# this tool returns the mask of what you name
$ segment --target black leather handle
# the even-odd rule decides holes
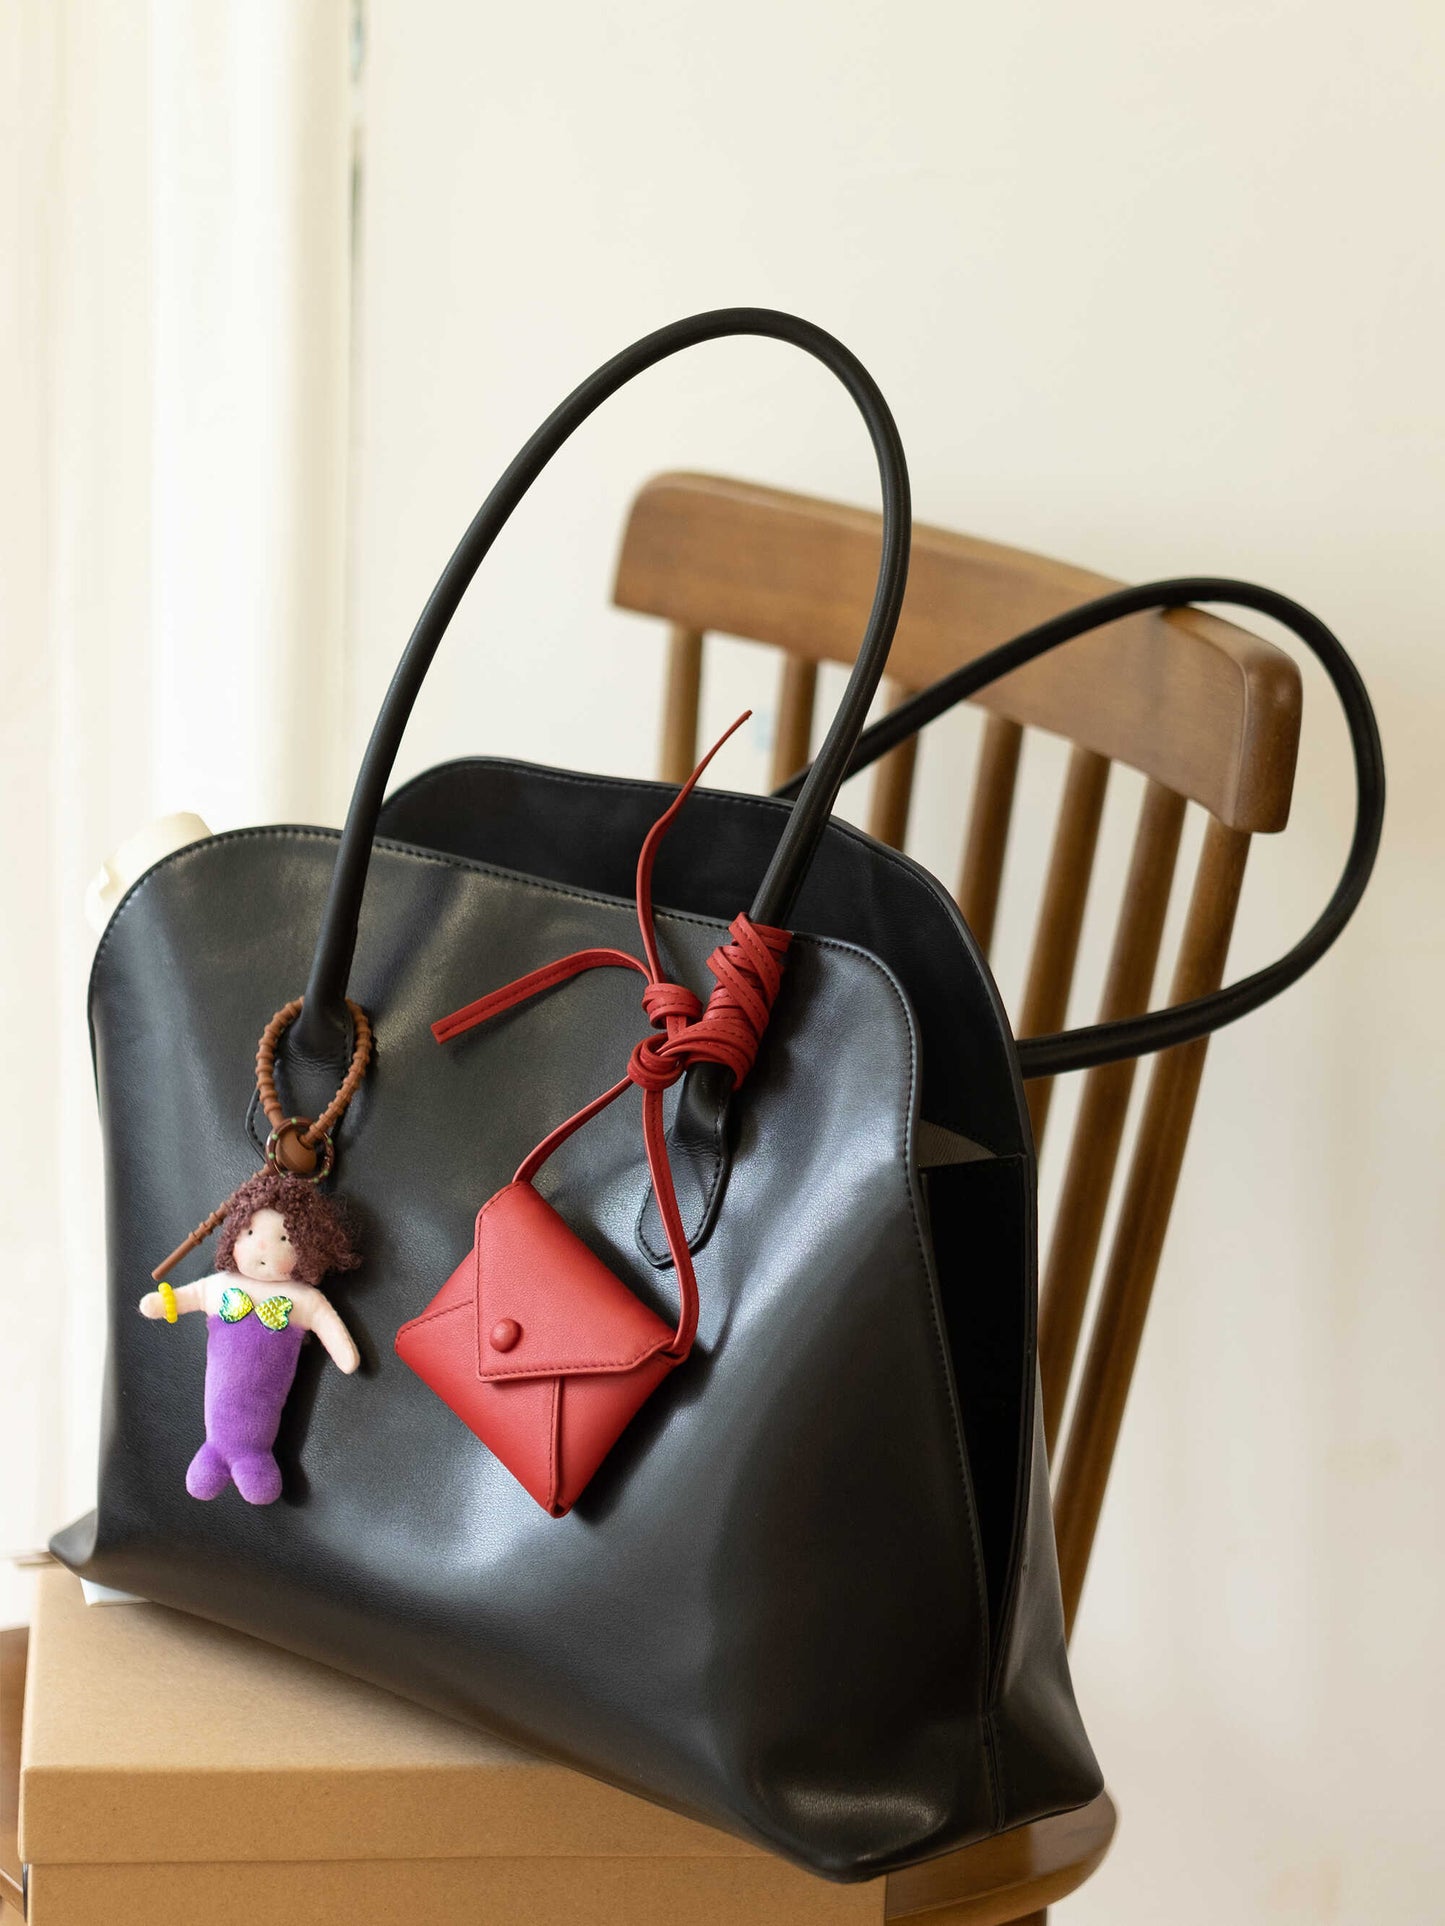
[[[388,690],[361,765],[338,851],[301,1014],[293,1027],[291,1046],[300,1056],[323,1062],[342,1057],[347,1047],[346,993],[376,822],[404,728],[438,645],[471,579],[524,493],[570,434],[625,382],[680,350],[728,335],[754,335],[785,341],[813,355],[841,380],[864,418],[877,456],[883,499],[882,549],[876,590],[863,641],[838,711],[804,784],[749,913],[755,922],[783,924],[823,833],[884,667],[905,591],[911,536],[909,481],[901,442],[888,406],[866,368],[835,337],[803,319],[770,309],[734,308],[684,318],[641,339],[595,371],[547,418],[514,458],[467,529],[422,612]]]
[[[1357,907],[1372,871],[1383,826],[1385,783],[1382,746],[1372,705],[1355,663],[1333,633],[1310,611],[1276,591],[1238,580],[1200,576],[1154,582],[1114,592],[1047,621],[956,670],[905,701],[861,735],[847,772],[854,775],[925,725],[992,682],[1066,642],[1127,616],[1199,603],[1231,605],[1260,612],[1287,627],[1321,661],[1344,710],[1355,764],[1357,801],[1354,831],[1343,872],[1323,912],[1304,937],[1277,961],[1217,991],[1161,1011],[1018,1042],[1024,1078],[1048,1076],[1130,1058],[1199,1039],[1259,1008],[1301,978],[1334,942]],[[795,795],[806,786],[804,770],[775,792],[780,798]]]

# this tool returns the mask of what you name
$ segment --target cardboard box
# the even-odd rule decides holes
[[[20,1850],[29,1868],[29,1926],[341,1926],[477,1926],[843,1926],[884,1920],[884,1881],[846,1888],[816,1879],[739,1841],[408,1705],[366,1685],[205,1622],[150,1604],[86,1606],[75,1578],[59,1567],[40,1572],[28,1667],[21,1766]]]

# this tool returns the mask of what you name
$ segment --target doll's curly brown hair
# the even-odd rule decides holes
[[[316,1286],[327,1273],[355,1269],[361,1261],[340,1214],[314,1184],[267,1167],[239,1187],[231,1198],[218,1243],[217,1266],[222,1271],[235,1271],[234,1245],[257,1212],[272,1208],[281,1215],[297,1258],[294,1275],[302,1282]]]

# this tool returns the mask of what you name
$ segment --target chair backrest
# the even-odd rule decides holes
[[[1064,1027],[1111,763],[1127,764],[1147,779],[1099,1009],[1101,1021],[1137,1014],[1149,1006],[1187,803],[1200,805],[1208,819],[1172,979],[1170,1001],[1202,995],[1221,983],[1251,835],[1281,830],[1289,817],[1302,694],[1294,661],[1260,638],[1203,612],[1188,610],[1132,618],[1068,644],[982,691],[975,704],[986,713],[956,901],[985,952],[993,936],[1024,729],[1042,729],[1073,744],[1016,1022],[1020,1037]],[[877,514],[723,478],[673,473],[648,482],[633,502],[618,561],[614,602],[671,623],[661,759],[662,778],[681,782],[695,763],[703,637],[710,631],[777,646],[783,653],[772,779],[779,784],[807,762],[818,663],[852,661],[871,597],[881,528]],[[1184,1154],[1207,1043],[1166,1051],[1153,1062],[1072,1406],[1068,1398],[1119,1159],[1136,1063],[1122,1062],[1086,1073],[1041,1281],[1039,1356],[1066,1618],[1072,1628]],[[941,529],[916,525],[908,593],[889,664],[889,695],[895,701],[1031,626],[1120,585],[1090,572]],[[905,743],[880,762],[872,784],[870,832],[898,847],[906,834],[916,743]],[[1027,1086],[1035,1139],[1042,1143],[1052,1085],[1043,1079]]]

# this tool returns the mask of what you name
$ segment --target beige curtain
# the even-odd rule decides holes
[[[347,489],[353,131],[350,10],[346,0],[94,0],[15,0],[0,11],[0,152],[9,189],[0,204],[0,406],[5,454],[0,466],[0,773],[4,860],[0,950],[0,1073],[4,1073],[0,1294],[0,1550],[29,1548],[91,1501],[97,1446],[104,1335],[101,1179],[84,1007],[93,938],[81,910],[86,881],[114,846],[158,813],[193,809],[216,828],[263,819],[337,817]],[[25,1615],[28,1587],[0,1567],[0,1621]]]

